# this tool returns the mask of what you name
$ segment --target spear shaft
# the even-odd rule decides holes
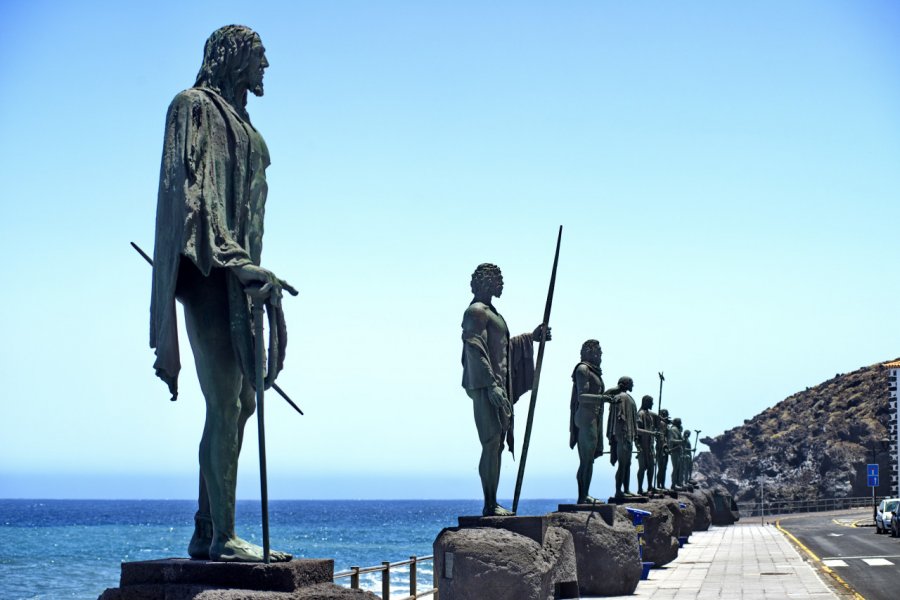
[[[295,410],[301,415],[305,415],[299,407],[276,383],[273,383],[271,387]],[[136,252],[140,254],[151,267],[153,266],[153,261],[135,242],[130,242],[130,244]]]
[[[520,497],[532,428],[538,390],[548,327],[555,285],[559,255],[562,231],[563,227],[560,224],[552,270],[541,330],[541,335],[535,369],[523,446],[516,484],[512,509],[513,514],[517,512],[518,502]]]

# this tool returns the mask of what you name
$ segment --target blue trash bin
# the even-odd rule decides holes
[[[641,580],[648,580],[650,568],[655,564],[652,562],[647,562],[643,561],[643,537],[644,529],[643,520],[652,514],[651,512],[630,507],[626,507],[626,511],[632,519],[633,524],[636,528],[639,547],[639,555],[641,560],[642,568]]]

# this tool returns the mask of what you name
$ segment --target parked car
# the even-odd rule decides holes
[[[900,511],[895,510],[892,515],[890,522],[890,531],[891,537],[900,537],[900,515]]]
[[[900,504],[900,498],[889,498],[881,501],[877,508],[875,520],[876,530],[876,534],[885,533],[892,530],[892,517],[897,511]]]

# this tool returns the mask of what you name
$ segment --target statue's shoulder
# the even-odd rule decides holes
[[[213,110],[215,107],[211,94],[215,93],[213,92],[199,88],[188,88],[175,95],[170,105],[170,111],[174,108],[191,107],[200,110]]]
[[[464,321],[481,321],[486,320],[491,312],[492,312],[490,308],[487,304],[480,302],[472,302],[467,308],[464,313]]]

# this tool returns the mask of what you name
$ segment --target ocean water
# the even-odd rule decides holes
[[[0,500],[0,600],[96,599],[106,588],[118,586],[121,562],[186,556],[186,546],[193,529],[194,500],[18,500]],[[352,566],[372,566],[431,554],[433,540],[443,527],[455,526],[457,516],[480,514],[481,500],[321,501],[278,501],[269,502],[271,547],[293,553],[297,558],[334,558],[336,573]],[[237,501],[237,534],[261,545],[260,507],[258,501]],[[553,511],[562,500],[520,500],[519,514],[543,514]],[[391,570],[392,597],[408,596],[409,574],[407,570]],[[431,562],[417,566],[419,590],[430,588],[432,580]],[[380,593],[380,573],[361,576],[361,587]]]

